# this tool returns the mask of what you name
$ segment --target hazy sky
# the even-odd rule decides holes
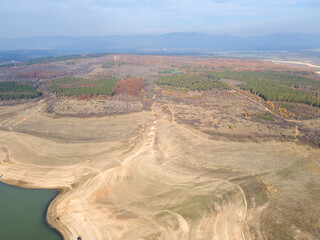
[[[281,32],[310,33],[320,33],[320,0],[0,0],[0,38],[39,36],[96,36],[142,34],[159,34],[171,32],[201,32],[215,35],[230,34],[242,36],[253,35],[260,35]]]

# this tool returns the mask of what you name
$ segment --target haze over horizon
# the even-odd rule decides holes
[[[256,36],[277,33],[289,33],[320,34],[320,29],[316,22],[320,22],[320,2],[316,0],[285,0],[280,2],[275,0],[263,0],[258,2],[251,0],[200,0],[196,2],[189,0],[164,1],[132,0],[113,0],[109,1],[97,0],[58,0],[54,1],[44,0],[14,0],[1,3],[0,14],[0,21],[2,28],[0,38],[11,38],[49,36],[99,36],[144,34],[149,35],[163,34],[173,32],[196,32],[214,35]]]

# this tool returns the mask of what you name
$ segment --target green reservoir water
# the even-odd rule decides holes
[[[14,187],[0,182],[0,239],[7,240],[61,240],[62,238],[60,234],[55,230],[51,228],[47,224],[45,219],[47,208],[50,202],[58,193],[58,191],[54,190],[27,189]]]

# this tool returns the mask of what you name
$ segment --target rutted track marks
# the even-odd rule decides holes
[[[66,146],[47,140],[13,132],[0,132],[2,139],[1,146],[0,173],[4,173],[3,180],[9,183],[26,187],[55,188],[63,189],[58,197],[52,202],[47,215],[48,221],[61,232],[66,239],[76,239],[79,235],[84,239],[98,240],[103,239],[183,239],[187,240],[226,239],[252,239],[247,229],[246,217],[248,209],[247,199],[243,188],[233,178],[244,172],[256,174],[249,164],[233,171],[230,167],[247,159],[262,165],[261,159],[255,159],[250,150],[261,151],[258,144],[247,144],[249,154],[242,152],[238,155],[239,150],[231,143],[220,142],[208,139],[205,134],[199,133],[195,130],[175,122],[173,108],[168,108],[172,113],[171,117],[163,113],[160,107],[155,105],[152,112],[155,118],[148,124],[142,127],[138,136],[124,141],[87,144],[74,143]],[[32,163],[28,159],[46,158],[54,163],[46,166],[43,161],[37,160]],[[284,149],[279,152],[266,152],[272,161],[272,153],[277,157]],[[18,147],[13,144],[18,138],[22,138]],[[220,168],[224,171],[223,175],[216,173]],[[79,156],[80,160],[74,161],[74,155]],[[40,143],[44,148],[36,148]],[[270,144],[270,149],[274,149],[274,145]],[[269,145],[265,145],[260,148],[265,149]],[[63,155],[63,161],[58,159]],[[54,221],[58,216],[60,221]],[[60,150],[59,155],[54,151]],[[269,170],[274,169],[273,164]],[[280,167],[278,162],[275,166]]]

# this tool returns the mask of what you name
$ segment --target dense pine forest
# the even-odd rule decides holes
[[[69,97],[74,97],[72,96],[78,97],[82,95],[90,96],[105,95],[111,96],[113,93],[113,89],[115,88],[116,84],[119,80],[114,78],[108,79],[93,79],[73,78],[63,78],[52,81],[52,84],[48,88],[49,91],[54,93],[61,98],[62,96]]]
[[[232,79],[237,80],[243,82],[240,86],[242,89],[250,91],[255,94],[259,95],[261,97],[265,100],[281,101],[290,102],[303,103],[315,106],[320,107],[320,82],[303,76],[290,74],[286,73],[270,72],[256,72],[234,71],[227,71],[225,72],[212,72],[208,73],[209,75],[219,79]]]
[[[0,82],[0,99],[3,100],[23,99],[23,98],[27,99],[36,98],[41,96],[41,92],[40,92],[35,88],[29,85],[25,84],[18,83],[5,81],[6,82]]]
[[[193,91],[197,90],[200,91],[211,90],[215,88],[222,89],[229,89],[229,88],[228,84],[224,83],[214,76],[207,74],[209,75],[202,75],[182,74],[174,74],[176,75],[171,75],[162,77],[158,79],[157,84],[162,85],[185,88]]]

